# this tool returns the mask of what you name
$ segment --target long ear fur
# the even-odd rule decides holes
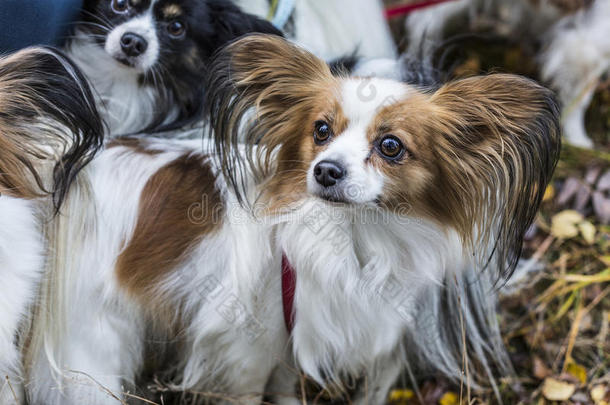
[[[495,74],[487,76],[470,78],[447,84],[433,94],[431,100],[438,108],[433,130],[440,135],[437,143],[438,163],[441,171],[438,201],[451,213],[456,227],[476,251],[487,246],[492,249],[492,257],[485,251],[483,260],[494,258],[501,276],[510,277],[520,256],[524,233],[533,221],[553,172],[560,152],[559,108],[552,92],[530,80],[514,75]]]
[[[70,185],[79,171],[89,162],[98,148],[102,145],[103,127],[95,106],[91,91],[85,79],[74,64],[59,51],[49,48],[30,48],[0,59],[0,191],[17,197],[29,199],[51,194],[56,208],[58,209]]]
[[[212,64],[207,86],[207,108],[206,115],[210,120],[210,126],[224,174],[243,200],[239,192],[244,190],[243,170],[251,170],[258,181],[265,179],[273,168],[271,157],[280,145],[296,141],[300,135],[299,123],[309,111],[307,103],[332,90],[335,81],[327,64],[303,49],[279,37],[260,35],[250,35],[233,43],[217,54]],[[240,147],[245,143],[248,150],[244,159]],[[283,160],[279,155],[276,160]]]

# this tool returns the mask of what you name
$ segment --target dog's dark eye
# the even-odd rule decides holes
[[[128,10],[129,6],[129,1],[127,0],[112,0],[112,4],[111,4],[113,11],[120,14],[124,13]]]
[[[392,135],[387,135],[381,139],[378,144],[378,149],[381,155],[385,158],[389,160],[395,161],[401,158],[404,154],[406,149],[403,144],[396,136]]]
[[[170,23],[169,22],[168,28],[167,28],[170,35],[174,37],[179,37],[184,33],[186,28],[184,24],[182,22],[178,21],[174,21]]]
[[[328,142],[332,136],[332,132],[329,124],[323,121],[318,121],[315,123],[314,138],[315,144],[322,145]]]

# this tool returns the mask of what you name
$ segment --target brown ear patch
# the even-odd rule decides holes
[[[205,236],[217,231],[222,224],[222,216],[224,209],[220,193],[215,186],[216,177],[202,156],[184,155],[163,167],[149,179],[140,198],[139,215],[133,235],[118,258],[115,269],[119,283],[132,294],[142,297],[145,301],[158,291],[158,286],[185,258],[191,249]]]
[[[241,177],[245,167],[251,168],[255,181],[267,181],[275,171],[283,172],[282,162],[289,162],[292,174],[300,169],[294,165],[300,160],[307,160],[300,154],[303,138],[312,136],[314,122],[324,110],[318,111],[321,105],[329,104],[328,109],[338,99],[340,92],[340,82],[331,72],[326,63],[305,50],[279,37],[260,35],[249,35],[231,44],[219,52],[210,64],[206,87],[207,107],[206,115],[214,128],[213,134],[217,153],[222,163],[223,174],[241,202],[246,202],[244,189],[245,180]],[[253,106],[256,110],[255,120],[249,114]],[[246,144],[246,152],[241,148]],[[277,157],[272,154],[279,151]]]

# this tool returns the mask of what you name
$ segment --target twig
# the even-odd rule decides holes
[[[19,399],[18,401],[17,395],[10,381],[10,380],[9,376],[5,376],[6,383],[4,384],[7,385],[10,390],[16,405],[20,404],[19,403]]]

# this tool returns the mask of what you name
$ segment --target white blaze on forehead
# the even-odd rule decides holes
[[[344,82],[342,89],[342,96],[340,102],[343,113],[348,121],[348,126],[343,132],[335,137],[324,151],[320,153],[310,167],[308,178],[308,190],[314,194],[321,192],[320,186],[316,183],[313,173],[316,164],[323,160],[329,160],[339,162],[344,168],[347,174],[340,186],[348,200],[355,203],[365,203],[373,201],[382,194],[385,181],[383,174],[367,163],[373,147],[367,135],[367,129],[379,111],[383,108],[404,100],[412,90],[407,86],[398,82],[373,78],[371,79],[351,79]]]
[[[341,107],[350,125],[354,124],[367,125],[372,121],[377,113],[383,108],[391,105],[405,99],[413,90],[405,84],[395,81],[376,78],[362,78],[360,79],[351,79],[344,82],[342,88]]]
[[[137,68],[144,70],[150,69],[157,62],[159,55],[159,50],[160,46],[156,29],[156,24],[153,13],[153,8],[155,1],[152,1],[147,11],[132,18],[114,28],[107,37],[105,45],[105,49],[111,56],[116,57],[122,56],[121,39],[125,33],[134,33],[144,38],[147,42],[147,49],[142,55],[138,56]]]

